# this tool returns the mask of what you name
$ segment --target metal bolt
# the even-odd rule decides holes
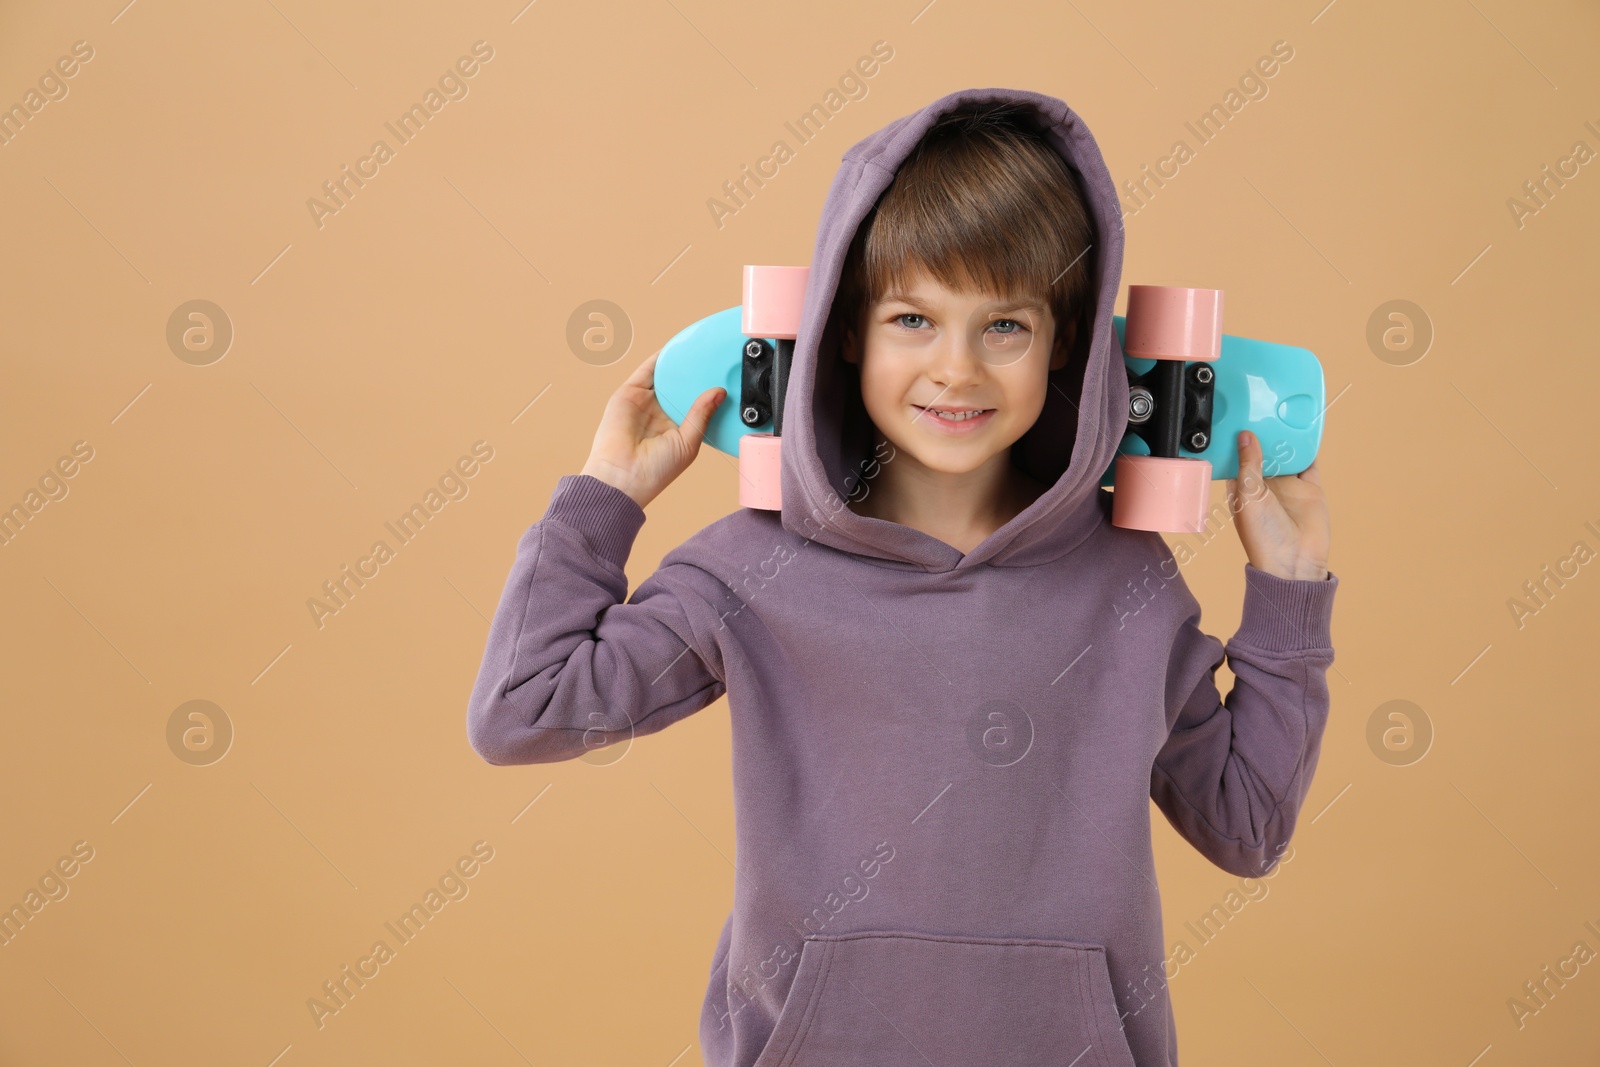
[[[1196,381],[1203,385],[1211,382],[1214,376],[1210,366],[1201,365],[1195,369],[1194,376]]]
[[[1189,440],[1189,446],[1191,451],[1199,452],[1204,450],[1207,446],[1209,442],[1209,436],[1203,432],[1197,432],[1192,434]]]
[[[765,347],[761,341],[753,339],[747,341],[744,347],[744,354],[747,359],[759,359],[763,355]]]
[[[745,424],[751,426],[757,425],[760,420],[760,414],[757,408],[753,405],[744,407],[742,414],[742,418]]]
[[[1129,421],[1135,423],[1142,423],[1150,417],[1154,406],[1152,397],[1149,392],[1142,388],[1136,388],[1130,393],[1129,408]]]

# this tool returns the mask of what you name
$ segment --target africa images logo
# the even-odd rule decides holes
[[[382,138],[374,141],[367,154],[357,159],[353,171],[349,164],[342,165],[339,175],[323,183],[322,188],[326,201],[314,196],[305,201],[312,219],[319,231],[325,226],[325,217],[338,214],[367,182],[377,177],[383,167],[395,158],[398,147],[410,143],[433,117],[442,111],[449,102],[465,99],[470,91],[469,81],[495,56],[493,47],[481,40],[473,43],[471,56],[463,55],[437,79],[437,87],[431,86],[424,93],[421,102],[415,102],[392,122],[385,122],[384,126],[395,139],[394,147]]]

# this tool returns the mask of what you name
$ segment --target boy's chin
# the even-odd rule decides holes
[[[911,459],[930,472],[951,475],[971,474],[993,460],[996,454],[1009,452],[1012,442],[1004,442],[998,439],[983,440],[941,439],[914,425],[895,426],[895,433],[886,433],[879,422],[871,420],[874,439],[887,443],[894,451],[888,455]],[[880,453],[878,460],[888,461],[886,455]]]
[[[1008,452],[1008,447],[997,450],[990,444],[978,442],[931,446],[924,442],[917,442],[909,447],[896,442],[895,446],[903,454],[909,453],[922,466],[932,472],[950,475],[960,475],[971,474],[988,464],[998,452]]]

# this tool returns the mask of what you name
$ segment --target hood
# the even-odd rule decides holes
[[[1112,461],[1127,424],[1128,384],[1112,321],[1123,259],[1124,233],[1118,196],[1097,144],[1081,118],[1060,99],[1026,90],[987,88],[955,91],[863,138],[845,153],[822,210],[784,402],[781,457],[782,525],[796,534],[847,552],[931,571],[963,570],[984,563],[1026,566],[1053,560],[1083,542],[1109,513],[1098,483]],[[968,554],[903,524],[856,514],[844,502],[874,472],[872,430],[852,367],[838,356],[836,338],[823,337],[849,248],[857,230],[926,131],[942,114],[974,101],[1030,103],[1047,140],[1078,176],[1094,231],[1091,276],[1095,299],[1085,356],[1050,374],[1046,402],[1036,424],[1012,446],[1012,463],[1050,487],[1036,501]]]

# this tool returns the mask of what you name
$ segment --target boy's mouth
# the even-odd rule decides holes
[[[914,421],[919,421],[926,415],[926,422],[943,432],[968,432],[973,431],[989,422],[997,409],[968,407],[925,407],[918,405],[911,405],[920,413]]]

